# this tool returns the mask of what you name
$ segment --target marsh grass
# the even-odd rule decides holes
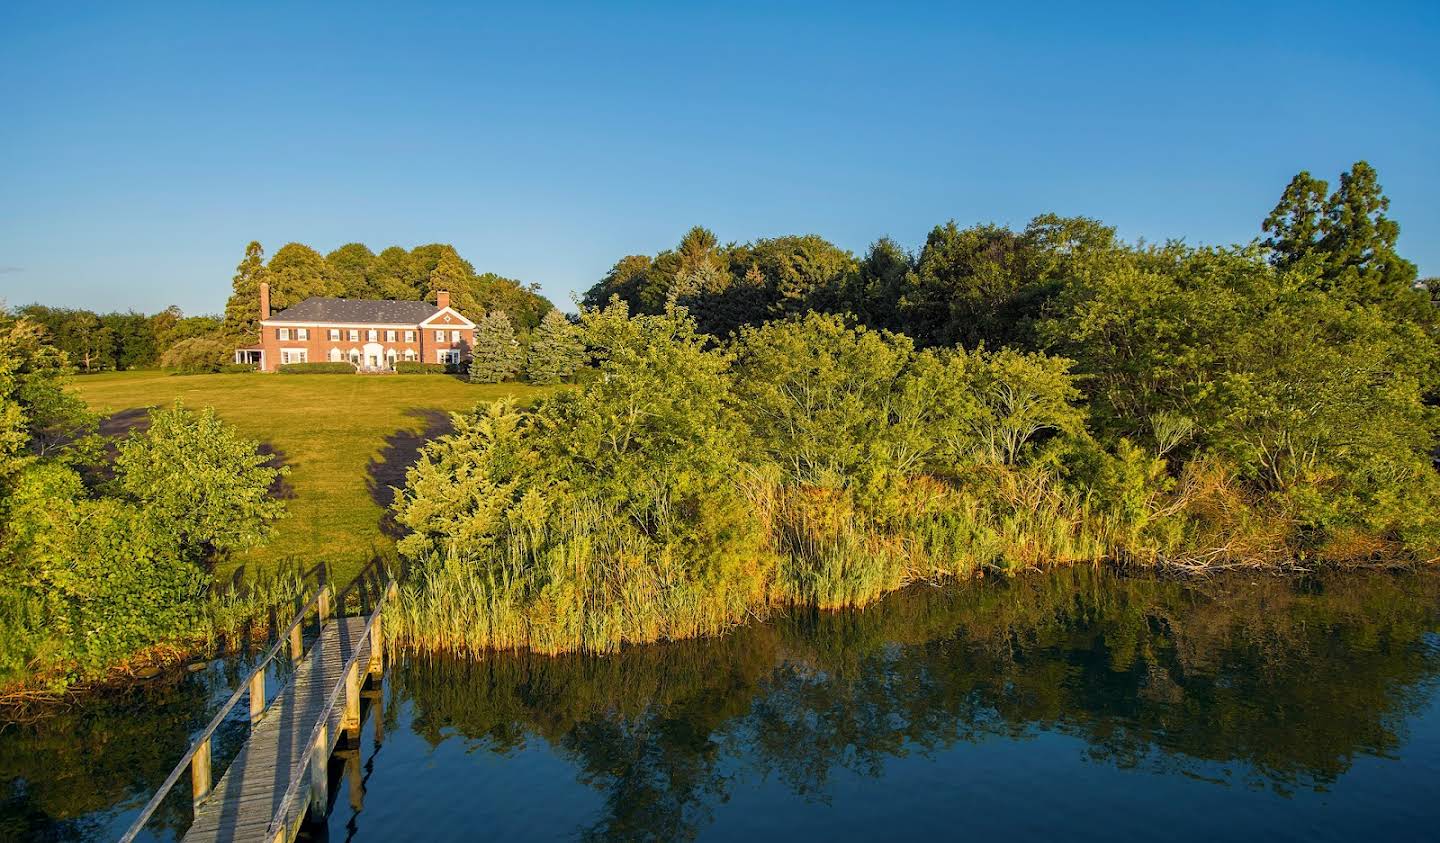
[[[400,592],[390,628],[398,639],[419,649],[475,653],[492,649],[556,653],[579,650],[613,653],[624,642],[676,640],[718,633],[735,625],[764,600],[763,565],[736,576],[709,577],[680,560],[681,549],[654,538],[597,507],[581,505],[538,530],[511,526],[479,564],[453,555],[423,564]]]
[[[827,610],[864,606],[910,584],[1101,559],[1115,551],[1105,544],[1103,518],[1054,489],[1036,488],[1034,480],[993,473],[963,482],[920,477],[897,481],[878,506],[864,506],[849,489],[784,486],[759,477],[742,481],[760,540],[742,562],[710,575],[684,563],[683,549],[656,537],[668,533],[663,514],[647,531],[596,506],[576,506],[538,530],[510,527],[488,552],[467,557],[452,553],[422,562],[392,608],[391,639],[414,651],[477,654],[490,650],[523,650],[551,654],[573,651],[614,652],[623,644],[681,640],[721,633],[787,605]]]

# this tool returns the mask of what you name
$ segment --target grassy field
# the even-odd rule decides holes
[[[384,510],[421,443],[448,429],[448,413],[511,394],[525,400],[543,391],[524,384],[474,385],[446,376],[281,375],[245,374],[178,376],[145,370],[76,377],[73,387],[94,410],[108,417],[103,429],[114,434],[146,421],[145,409],[180,399],[189,407],[213,406],[217,413],[292,469],[280,494],[289,498],[289,513],[268,545],[242,554],[219,565],[216,576],[229,577],[240,567],[248,574],[290,564],[309,565],[322,560],[329,562],[337,581],[346,582],[374,556],[393,556],[393,540],[384,532]]]

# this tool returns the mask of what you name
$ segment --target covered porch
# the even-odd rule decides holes
[[[255,345],[237,348],[234,353],[234,362],[237,364],[246,364],[255,365],[258,369],[263,369],[264,354],[263,347],[259,344]]]

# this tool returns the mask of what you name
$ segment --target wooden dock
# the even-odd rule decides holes
[[[256,841],[287,843],[297,835],[305,818],[324,819],[329,805],[328,776],[330,759],[349,737],[351,743],[358,739],[361,722],[361,689],[369,681],[380,682],[384,665],[380,615],[385,598],[393,592],[393,583],[378,590],[373,602],[361,598],[361,615],[333,618],[331,591],[325,585],[295,617],[290,626],[204,730],[126,834],[123,843],[134,840],[186,769],[190,769],[194,810],[193,821],[183,839],[187,841]],[[249,697],[251,730],[247,741],[212,788],[211,779],[211,742],[218,727],[243,695]],[[296,665],[291,681],[267,704],[265,685],[266,669],[285,645]],[[302,629],[311,610],[318,616],[319,634],[308,652],[302,652]],[[351,586],[337,601],[342,612]]]

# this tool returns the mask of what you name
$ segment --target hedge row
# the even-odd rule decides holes
[[[416,361],[397,361],[395,365],[395,372],[401,374],[455,374],[463,371],[463,366],[456,364],[428,363]]]
[[[355,366],[346,362],[308,362],[302,363],[283,364],[277,370],[283,374],[354,374],[357,370]]]
[[[212,362],[204,364],[188,365],[168,370],[173,375],[235,374],[258,371],[256,364],[232,363],[217,364]]]

